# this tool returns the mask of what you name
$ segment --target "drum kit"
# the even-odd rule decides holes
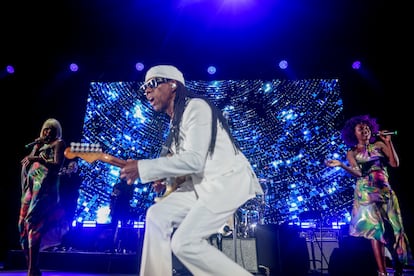
[[[219,230],[217,234],[221,234],[225,237],[235,234],[237,238],[251,238],[255,237],[255,232],[257,224],[264,224],[264,219],[263,215],[265,206],[266,205],[265,200],[267,189],[263,189],[265,194],[251,199],[239,208],[236,211]],[[264,186],[261,180],[262,187]]]

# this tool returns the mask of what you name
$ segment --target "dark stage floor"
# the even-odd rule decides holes
[[[219,247],[217,238],[210,240],[214,246],[218,246],[227,256],[233,259],[237,255],[237,262],[244,267],[254,275],[261,276],[316,276],[320,275],[339,276],[377,276],[375,261],[368,240],[351,237],[337,237],[331,230],[326,232],[322,239],[309,240],[305,232],[298,233],[290,230],[286,231],[272,226],[257,228],[256,238],[223,238]],[[86,250],[56,248],[52,250],[42,251],[40,255],[40,266],[44,276],[103,276],[108,275],[127,276],[138,275],[140,259],[140,246],[135,245],[141,243],[134,240],[131,244],[135,244],[134,247],[121,250],[90,251]],[[0,275],[26,276],[26,262],[22,250],[10,250],[4,263],[0,263]],[[177,259],[173,256],[174,276],[191,276]],[[404,276],[414,275],[414,266],[405,267]],[[391,267],[388,275],[393,276]]]
[[[134,274],[114,273],[95,273],[73,272],[62,271],[48,270],[44,270],[41,272],[43,272],[42,276],[107,276],[111,275],[111,276],[115,275],[120,276],[136,276],[139,274],[135,273]],[[27,276],[27,274],[26,270],[16,270],[4,271],[0,270],[0,274],[3,276]],[[322,273],[320,272],[309,272],[309,276],[325,275],[326,276],[330,274],[327,272]],[[405,269],[404,274],[405,276],[414,275],[414,270],[410,269]],[[392,271],[393,270],[389,269],[389,275],[392,276]],[[266,276],[266,274],[255,274],[253,275],[263,276],[261,275]],[[289,275],[284,275],[287,276],[291,276]],[[371,276],[369,275],[364,275],[367,276]],[[376,275],[371,275],[374,276]]]
[[[114,276],[112,275],[125,276],[137,276],[137,274],[130,274],[110,273],[103,273],[105,274],[99,273],[89,273],[77,272],[73,272],[55,271],[43,270],[42,272],[42,276],[104,276],[109,275]],[[27,276],[27,271],[23,270],[17,270],[15,271],[0,271],[0,274],[6,276]]]

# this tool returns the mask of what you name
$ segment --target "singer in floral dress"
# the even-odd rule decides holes
[[[21,179],[22,196],[21,197],[21,205],[18,224],[20,235],[20,243],[26,257],[28,269],[28,276],[40,276],[41,272],[39,268],[39,254],[42,237],[48,229],[53,219],[59,198],[58,190],[59,186],[59,172],[64,161],[64,157],[65,143],[62,139],[62,129],[60,123],[56,119],[50,118],[45,121],[40,132],[40,137],[30,144],[33,148],[28,156],[24,157],[21,162],[22,166]]]
[[[385,135],[387,131],[380,131],[376,119],[366,115],[351,117],[345,124],[341,132],[342,138],[351,149],[346,154],[348,165],[338,160],[327,160],[326,165],[332,167],[339,166],[355,177],[356,181],[349,233],[352,236],[366,238],[370,240],[377,266],[379,276],[387,276],[385,248],[387,248],[392,257],[394,271],[394,275],[402,275],[404,265],[412,261],[412,257],[407,237],[404,230],[402,217],[397,196],[390,185],[387,166],[399,167],[399,159],[391,139],[391,135]]]

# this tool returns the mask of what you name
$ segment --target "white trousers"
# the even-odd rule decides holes
[[[230,258],[217,248],[208,242],[208,238],[213,234],[217,234],[219,230],[227,221],[229,217],[233,215],[236,209],[220,213],[213,213],[198,201],[193,191],[175,191],[159,202],[153,205],[147,210],[145,226],[145,231],[142,252],[140,270],[140,276],[165,276],[172,275],[172,252],[193,275],[198,276],[202,276],[206,275],[211,276],[251,276],[252,274]],[[177,230],[172,234],[175,227]]]

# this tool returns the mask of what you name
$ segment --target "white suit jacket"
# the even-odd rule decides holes
[[[146,183],[161,179],[186,175],[193,184],[199,198],[212,212],[220,212],[238,208],[249,199],[263,193],[261,186],[249,162],[242,152],[236,152],[229,137],[221,124],[217,124],[217,137],[213,156],[208,153],[211,137],[212,111],[208,103],[201,99],[191,99],[186,106],[180,126],[180,149],[176,149],[173,141],[172,150],[174,154],[168,157],[161,157],[154,159],[146,159],[138,161],[138,166],[141,182]]]

